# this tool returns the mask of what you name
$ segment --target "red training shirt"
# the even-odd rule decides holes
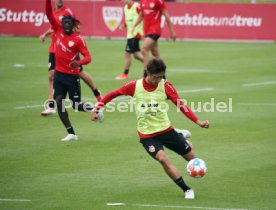
[[[156,34],[160,36],[161,34],[161,21],[162,13],[165,9],[166,11],[166,6],[164,0],[141,0],[140,2],[141,8],[142,13],[143,11],[143,21],[144,35],[146,36],[150,34]]]
[[[56,38],[55,47],[55,52],[56,66],[55,70],[61,72],[69,74],[79,74],[80,70],[80,68],[71,68],[69,64],[73,61],[77,61],[79,65],[83,65],[87,64],[91,62],[91,57],[87,47],[82,37],[77,33],[73,33],[69,35],[65,34],[62,29],[61,22],[59,21],[54,17],[51,2],[51,0],[47,0],[46,3],[46,14],[51,24],[53,29],[55,32],[55,40]],[[84,58],[80,60],[76,60],[80,52],[84,57]]]

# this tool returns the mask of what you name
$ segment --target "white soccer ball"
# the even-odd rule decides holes
[[[203,160],[199,158],[195,158],[191,160],[190,160],[187,165],[187,171],[191,177],[197,178],[201,178],[202,177],[206,174],[207,170],[207,166],[204,160]]]

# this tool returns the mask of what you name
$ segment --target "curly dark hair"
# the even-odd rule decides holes
[[[66,15],[68,16],[64,16],[62,19],[62,22],[69,21],[72,23],[73,23],[73,25],[74,27],[78,25],[80,25],[80,21],[72,16],[70,15]]]

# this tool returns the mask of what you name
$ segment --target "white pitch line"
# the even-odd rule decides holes
[[[127,204],[123,203],[108,203],[105,205],[110,206],[125,206]]]
[[[191,73],[207,73],[214,72],[214,71],[206,69],[198,69],[194,68],[196,69],[190,68],[191,69],[179,68],[172,68],[168,70],[171,72],[176,72]]]
[[[14,64],[14,67],[19,68],[25,67],[25,64]]]
[[[25,199],[12,199],[4,198],[0,198],[0,203],[1,201],[10,202],[30,202],[33,200]]]
[[[198,92],[211,91],[215,89],[213,88],[203,88],[199,89],[195,89],[185,90],[176,91],[179,93],[191,93]]]
[[[44,105],[28,105],[24,106],[19,106],[13,108],[15,109],[29,109],[41,107],[44,107]]]
[[[276,84],[276,81],[268,81],[264,82],[256,83],[250,83],[244,84],[241,86],[246,87],[258,86],[271,85]]]
[[[132,206],[145,207],[168,208],[172,208],[177,209],[175,208],[182,209],[194,209],[211,210],[251,210],[249,209],[242,209],[238,208],[240,209],[234,208],[224,208],[208,207],[192,206],[182,206],[166,205],[162,205],[146,204],[132,204]]]
[[[182,68],[184,69],[173,68],[168,70],[170,72],[188,73],[216,73],[229,74],[236,73],[236,71],[221,71],[217,70],[203,69],[195,69],[197,68],[193,69],[193,68],[188,69]]]

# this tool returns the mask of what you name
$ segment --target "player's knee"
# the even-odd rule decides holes
[[[142,54],[144,55],[148,53],[149,49],[147,46],[143,46],[141,50]]]
[[[192,149],[190,152],[183,156],[187,161],[191,161],[189,160],[196,158],[196,155],[194,150]]]
[[[168,165],[170,162],[168,156],[164,154],[160,154],[162,155],[157,155],[157,157],[156,157],[159,162],[163,165]]]

